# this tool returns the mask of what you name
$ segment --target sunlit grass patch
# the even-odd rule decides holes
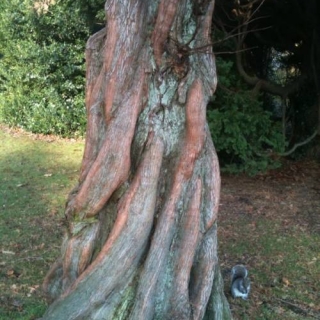
[[[83,143],[74,141],[60,139],[47,141],[37,139],[33,136],[20,133],[16,135],[0,130],[0,244],[0,278],[0,319],[36,319],[44,312],[46,305],[40,293],[41,283],[51,264],[59,253],[63,228],[63,209],[67,194],[76,183],[83,150]]]

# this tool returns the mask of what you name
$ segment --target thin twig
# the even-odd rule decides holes
[[[16,261],[23,260],[44,260],[44,258],[39,256],[30,256],[32,257],[27,257],[16,259]]]
[[[234,54],[240,52],[249,51],[249,50],[258,48],[256,45],[255,47],[245,48],[247,49],[242,49],[234,51],[226,51],[218,52],[214,52],[215,55],[224,54]]]
[[[257,12],[263,4],[264,4],[265,0],[263,0],[253,12],[250,16],[248,21],[250,21],[250,17],[251,19]]]
[[[231,38],[234,38],[240,35],[243,35],[259,31],[268,30],[266,29],[270,29],[273,27],[271,26],[268,27],[260,28],[252,30],[241,32],[240,32],[236,34],[231,34],[228,36],[220,40],[213,43],[213,45],[215,45],[219,43],[223,42]]]
[[[289,301],[278,298],[273,298],[276,300],[291,307],[291,308],[295,308],[295,309],[299,310],[299,312],[305,315],[308,315],[314,318],[318,319],[318,316],[313,314],[313,311],[312,313],[309,311]]]
[[[297,148],[302,146],[305,145],[310,142],[317,136],[318,132],[318,130],[315,130],[315,132],[305,140],[301,142],[295,144],[291,149],[286,152],[278,154],[281,156],[287,156],[293,153]]]

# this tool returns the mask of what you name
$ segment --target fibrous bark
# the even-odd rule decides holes
[[[216,78],[214,58],[209,46],[207,52],[194,50],[210,43],[211,19],[214,1],[176,1],[109,0],[105,3],[107,27],[88,39],[86,52],[87,66],[86,104],[88,121],[85,149],[78,186],[70,193],[66,209],[68,229],[62,248],[61,256],[48,273],[44,283],[44,290],[52,302],[42,319],[230,319],[230,312],[224,295],[217,254],[217,228],[216,224],[219,201],[220,183],[218,161],[206,122],[206,104],[216,87]]]

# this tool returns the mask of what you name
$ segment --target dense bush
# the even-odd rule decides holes
[[[15,0],[11,1],[4,0],[0,5],[0,96],[0,111],[1,121],[13,126],[18,126],[33,132],[52,133],[64,136],[78,135],[84,133],[86,117],[84,103],[85,81],[84,58],[85,43],[95,25],[98,5],[98,1],[75,2],[71,1],[43,1],[35,2],[31,0],[19,1]],[[100,8],[104,7],[100,0]]]
[[[248,90],[234,70],[232,61],[224,60],[217,57],[217,64],[219,84],[212,103],[208,107],[207,113],[209,125],[212,135],[223,169],[230,172],[246,172],[253,175],[269,168],[279,165],[274,159],[269,156],[271,150],[276,153],[284,151],[284,143],[280,124],[271,120],[271,113],[263,110],[261,101]]]

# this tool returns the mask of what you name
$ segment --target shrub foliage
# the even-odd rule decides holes
[[[1,55],[0,64],[0,108],[2,121],[13,126],[18,126],[33,132],[50,133],[68,136],[83,134],[85,126],[86,117],[84,103],[85,81],[84,58],[85,43],[95,22],[95,13],[91,11],[86,14],[84,10],[94,10],[98,5],[84,7],[81,2],[63,1],[41,1],[37,2],[30,0],[21,1],[13,0],[2,0],[0,7],[0,51]]]
[[[220,161],[224,170],[235,173],[246,172],[252,175],[256,174],[269,168],[278,166],[280,164],[274,158],[270,157],[270,152],[275,153],[282,152],[284,148],[284,141],[281,132],[281,124],[273,121],[271,113],[263,109],[260,97],[253,94],[246,86],[234,70],[232,61],[225,59],[217,58],[217,64],[219,84],[215,95],[212,102],[208,107],[207,117],[214,142],[219,155]]]

